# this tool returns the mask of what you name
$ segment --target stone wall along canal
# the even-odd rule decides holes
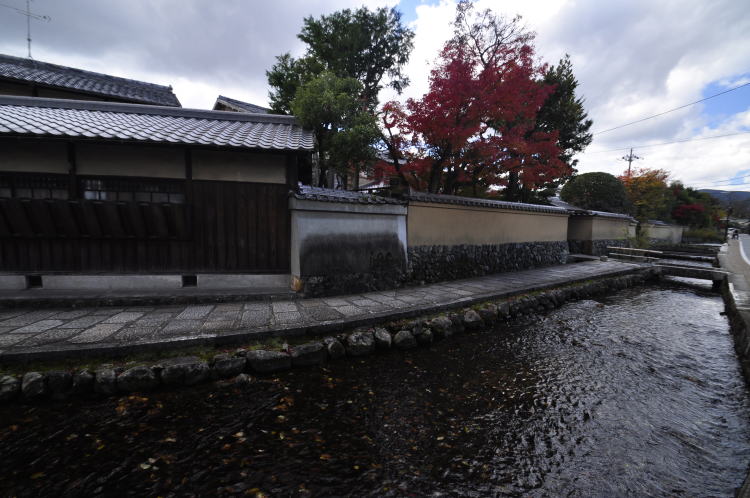
[[[631,288],[599,301],[580,301],[523,322],[450,338],[423,349],[331,363],[323,367],[291,371],[277,377],[140,396],[0,408],[0,495],[75,496],[129,492],[139,495],[196,495],[335,496],[567,496],[731,496],[744,478],[750,456],[750,406],[719,297],[671,286]]]

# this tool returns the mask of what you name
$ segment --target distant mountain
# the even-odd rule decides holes
[[[725,205],[730,202],[741,202],[745,201],[750,200],[750,192],[742,191],[729,191],[709,189],[700,189],[698,191],[707,193],[718,200]]]

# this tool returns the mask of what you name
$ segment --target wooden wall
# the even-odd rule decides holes
[[[183,204],[85,200],[61,200],[0,198],[0,271],[102,273],[186,273],[209,272],[284,273],[289,271],[290,223],[286,185],[278,184],[211,181],[190,181],[186,188],[187,202]]]

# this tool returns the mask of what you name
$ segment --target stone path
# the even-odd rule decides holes
[[[465,306],[481,301],[588,279],[630,273],[639,269],[641,265],[612,261],[592,261],[427,285],[395,290],[317,299],[277,300],[195,305],[64,309],[16,309],[0,310],[0,363],[38,359],[80,357],[88,355],[135,352],[202,344],[220,345],[265,338],[276,335],[285,337],[339,330],[384,320],[402,318]]]

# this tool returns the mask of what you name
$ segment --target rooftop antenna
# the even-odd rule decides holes
[[[26,16],[27,20],[27,38],[28,58],[33,59],[31,52],[31,44],[32,40],[31,35],[31,20],[32,18],[36,20],[50,22],[52,17],[33,13],[31,10],[30,0],[26,0],[26,11],[10,5],[0,3],[0,6],[11,9],[22,15]]]

